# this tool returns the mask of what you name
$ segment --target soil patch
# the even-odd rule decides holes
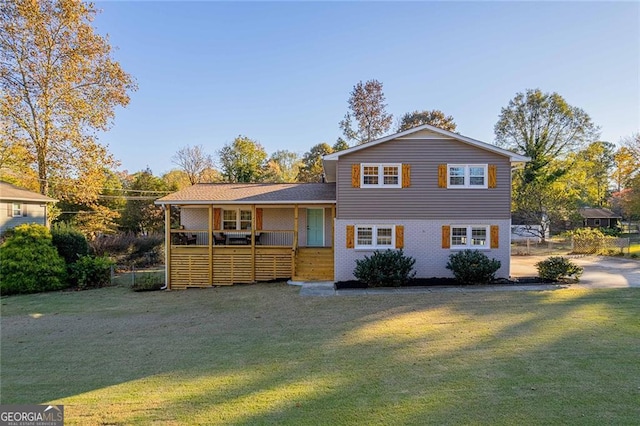
[[[477,286],[477,284],[461,284],[453,278],[437,277],[432,277],[430,278],[416,278],[409,280],[406,284],[400,287],[413,287],[422,286],[426,287],[435,286],[455,286],[460,287],[473,286]],[[539,284],[554,284],[557,282],[544,280],[538,277],[520,277],[516,279],[499,279],[492,282],[488,285],[506,285]],[[339,281],[335,283],[335,290],[348,289],[363,289],[370,288],[366,283],[356,280],[349,280],[345,281]]]

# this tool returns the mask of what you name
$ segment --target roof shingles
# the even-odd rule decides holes
[[[155,204],[186,204],[193,203],[200,204],[211,202],[235,204],[242,203],[269,203],[273,204],[280,203],[293,203],[306,202],[317,203],[335,202],[336,198],[335,184],[329,183],[284,183],[280,184],[264,183],[224,183],[222,184],[197,184],[156,200]]]

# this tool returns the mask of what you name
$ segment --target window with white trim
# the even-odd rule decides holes
[[[361,177],[362,175],[361,187],[377,187],[400,188],[402,183],[401,172],[402,168],[402,164],[361,164]]]
[[[21,203],[13,203],[12,210],[12,216],[14,217],[18,217],[22,216],[22,207]]]
[[[251,210],[228,210],[224,209],[223,212],[222,222],[224,230],[246,230],[251,229],[251,224],[252,220],[251,215]]]
[[[355,225],[355,248],[378,249],[382,249],[395,248],[395,225]]]
[[[488,225],[451,225],[451,249],[488,249],[490,246],[490,233]]]
[[[447,167],[447,188],[487,188],[488,172],[488,164],[449,164]]]

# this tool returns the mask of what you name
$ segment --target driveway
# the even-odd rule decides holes
[[[602,256],[594,256],[570,257],[575,264],[584,267],[584,272],[580,279],[579,283],[571,285],[572,287],[585,288],[611,288],[640,287],[640,261],[637,260]],[[537,270],[534,264],[549,257],[547,256],[511,256],[511,275],[514,277],[537,276]]]

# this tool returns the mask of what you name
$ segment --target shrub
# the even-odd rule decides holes
[[[110,284],[111,274],[111,267],[114,263],[107,257],[82,256],[74,264],[70,266],[71,272],[71,277],[78,289],[82,290],[103,287]]]
[[[147,266],[162,263],[164,256],[163,246],[164,240],[163,234],[156,233],[143,236],[137,236],[131,232],[101,236],[90,242],[91,247],[95,255],[108,255],[113,258],[117,259],[117,263],[125,263],[129,264],[133,263],[139,266]]]
[[[165,283],[164,277],[156,274],[144,274],[135,280],[135,283],[131,287],[132,290],[137,292],[146,291],[152,291],[161,290]]]
[[[539,277],[545,280],[556,281],[562,278],[574,276],[577,281],[583,272],[583,268],[576,265],[568,259],[560,256],[554,256],[535,264],[538,270]]]
[[[51,234],[47,228],[41,225],[33,224],[25,224],[17,227],[11,232],[0,248],[0,290],[3,295],[58,290],[66,287],[66,267],[63,259],[53,245]]]
[[[501,262],[495,259],[490,259],[484,254],[477,250],[464,250],[450,255],[446,268],[452,271],[456,280],[461,283],[476,284],[487,284],[495,279],[495,274],[501,266]]]
[[[405,284],[416,275],[412,268],[416,261],[411,257],[405,256],[402,250],[395,250],[389,249],[385,251],[375,251],[371,256],[356,260],[356,267],[354,271],[354,276],[359,280],[371,287],[386,286],[400,286]]]
[[[572,252],[578,254],[594,254],[603,251],[611,241],[615,239],[615,237],[605,235],[601,229],[589,228],[580,228],[571,232],[573,245],[573,249]]]
[[[53,244],[68,265],[75,263],[81,256],[85,256],[89,254],[89,245],[85,236],[78,230],[66,223],[58,223],[53,225],[51,231]]]

